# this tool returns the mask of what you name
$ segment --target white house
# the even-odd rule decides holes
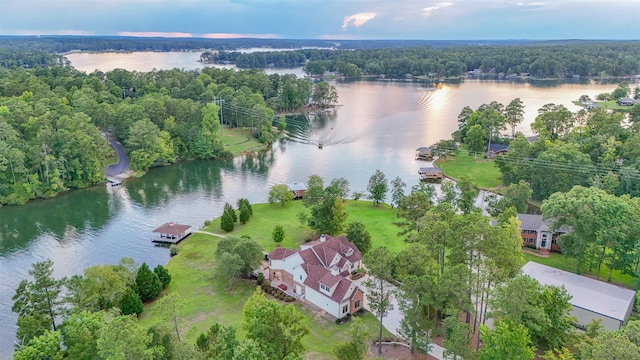
[[[544,285],[563,286],[572,297],[570,301],[572,308],[571,315],[578,320],[577,326],[584,326],[594,319],[601,319],[601,324],[605,330],[617,330],[625,324],[629,317],[635,301],[635,291],[583,276],[529,261],[522,269],[522,273],[531,277]]]
[[[311,303],[337,318],[342,318],[348,314],[352,314],[361,309],[363,305],[363,291],[349,279],[352,271],[362,266],[362,255],[355,245],[347,240],[345,236],[333,237],[322,235],[319,240],[314,241],[303,244],[297,251],[284,248],[277,248],[268,255],[269,261],[269,277],[271,281],[271,285],[279,288]]]
[[[551,251],[562,251],[557,241],[557,237],[562,234],[570,231],[571,229],[567,227],[562,227],[554,231],[550,229],[548,222],[544,221],[541,215],[535,214],[524,214],[520,213],[516,215],[520,223],[521,236],[523,240],[523,246],[531,247],[537,249],[542,253],[548,253]]]

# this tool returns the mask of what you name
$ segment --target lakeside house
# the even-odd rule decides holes
[[[635,301],[635,291],[576,274],[533,262],[528,262],[522,269],[522,273],[536,280],[541,284],[564,287],[572,297],[569,301],[572,306],[571,314],[577,321],[575,325],[582,329],[593,320],[601,320],[601,324],[605,330],[617,330],[624,326],[629,318]]]
[[[487,157],[490,158],[495,158],[495,156],[505,154],[508,152],[508,146],[509,145],[505,144],[492,143],[488,145],[487,150]]]
[[[416,149],[415,155],[415,159],[418,160],[433,160],[433,155],[432,151],[430,147],[420,147]]]
[[[316,306],[337,319],[355,313],[363,307],[364,292],[350,279],[352,271],[362,267],[362,255],[356,246],[347,240],[345,236],[333,237],[322,234],[319,239],[301,245],[299,249],[295,250],[284,248],[277,248],[268,254],[269,265],[268,274],[272,286],[277,287],[293,296],[308,302]]]
[[[636,103],[640,103],[640,101],[638,101],[632,98],[628,97],[621,97],[623,98],[619,98],[617,101],[620,106],[632,106],[636,104]]]
[[[305,184],[296,182],[291,184],[287,184],[288,189],[293,192],[294,198],[295,199],[302,199],[307,189]]]
[[[158,227],[152,231],[155,235],[152,241],[157,243],[161,243],[176,244],[178,243],[191,234],[191,226],[189,225],[178,224],[173,222],[168,222]]]
[[[418,172],[420,177],[421,182],[422,181],[435,182],[440,182],[444,177],[442,170],[436,167],[421,167]]]
[[[523,240],[523,246],[537,249],[542,254],[548,254],[552,251],[557,252],[561,252],[561,248],[557,242],[557,237],[564,233],[568,233],[571,229],[566,227],[562,227],[554,231],[550,229],[548,222],[543,220],[541,215],[537,214],[517,214],[517,218],[520,222],[520,226],[521,236]]]

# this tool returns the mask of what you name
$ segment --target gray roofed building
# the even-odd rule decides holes
[[[555,230],[551,230],[549,222],[543,220],[542,216],[538,214],[526,214],[518,213],[517,218],[520,222],[521,237],[523,238],[523,246],[525,246],[537,249],[542,253],[548,253],[552,251],[556,251],[560,252],[561,248],[557,242],[557,237],[563,233],[567,233],[571,231],[570,227],[563,226]]]
[[[522,273],[529,276],[544,285],[563,286],[572,297],[570,301],[573,307],[571,314],[578,320],[578,326],[584,326],[594,319],[601,319],[601,325],[607,330],[616,330],[623,326],[629,318],[635,299],[635,291],[590,278],[529,261],[522,269]]]

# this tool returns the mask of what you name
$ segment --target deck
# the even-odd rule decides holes
[[[165,244],[176,245],[187,238],[194,233],[190,232],[185,235],[186,236],[180,237],[154,237],[151,241],[155,243],[161,244]]]

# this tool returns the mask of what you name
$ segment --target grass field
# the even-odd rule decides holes
[[[262,148],[266,145],[261,143],[250,133],[249,128],[226,128],[225,126],[223,136],[221,133],[221,138],[226,150],[228,150],[235,154],[241,153],[245,151],[254,150]]]
[[[525,253],[523,254],[526,261],[531,261],[570,272],[575,273],[576,267],[576,263],[575,259],[566,257],[557,253],[551,253],[549,257],[545,258]],[[611,283],[617,284],[628,288],[633,289],[635,284],[636,278],[627,274],[622,274],[621,278],[618,270],[613,271]],[[606,281],[609,274],[609,269],[606,265],[602,265],[599,274],[596,274],[597,268],[592,271],[588,271],[588,264],[583,264],[581,268],[581,275],[599,279],[599,280]]]
[[[231,291],[226,286],[215,279],[214,272],[216,261],[215,250],[220,237],[195,233],[179,245],[179,254],[171,259],[166,267],[172,276],[172,282],[164,293],[175,292],[181,295],[186,301],[186,308],[179,320],[179,327],[187,341],[194,343],[198,336],[216,322],[236,327],[239,337],[243,337],[242,324],[242,306],[255,289],[255,283],[248,281],[239,281]],[[259,242],[268,252],[276,246],[271,239],[272,228],[277,224],[284,226],[286,236],[281,246],[295,248],[314,233],[306,226],[301,226],[295,214],[304,209],[300,201],[296,201],[284,207],[278,204],[261,204],[253,205],[254,215],[247,224],[237,226],[229,235],[239,236],[246,234]],[[374,246],[385,244],[391,249],[399,250],[404,242],[396,234],[398,230],[391,222],[395,217],[395,211],[387,206],[374,207],[371,202],[357,201],[348,201],[347,210],[350,214],[348,221],[357,219],[365,223],[372,235]],[[310,330],[310,334],[304,338],[304,345],[307,352],[307,359],[333,359],[332,350],[336,343],[347,339],[348,325],[337,325],[309,311],[300,304],[295,304],[304,315],[304,323]],[[146,304],[140,320],[143,325],[151,326],[161,321],[157,313],[152,310],[154,304]],[[361,318],[369,329],[372,338],[377,334],[378,322],[370,313]],[[222,234],[218,218],[204,230]],[[391,336],[385,329],[385,336]]]
[[[476,157],[469,154],[465,149],[460,149],[457,153],[442,161],[438,160],[437,162],[445,174],[455,179],[457,179],[464,175],[470,176],[478,186],[487,189],[492,189],[502,184],[500,171],[495,165],[494,160],[487,160],[480,156]]]

